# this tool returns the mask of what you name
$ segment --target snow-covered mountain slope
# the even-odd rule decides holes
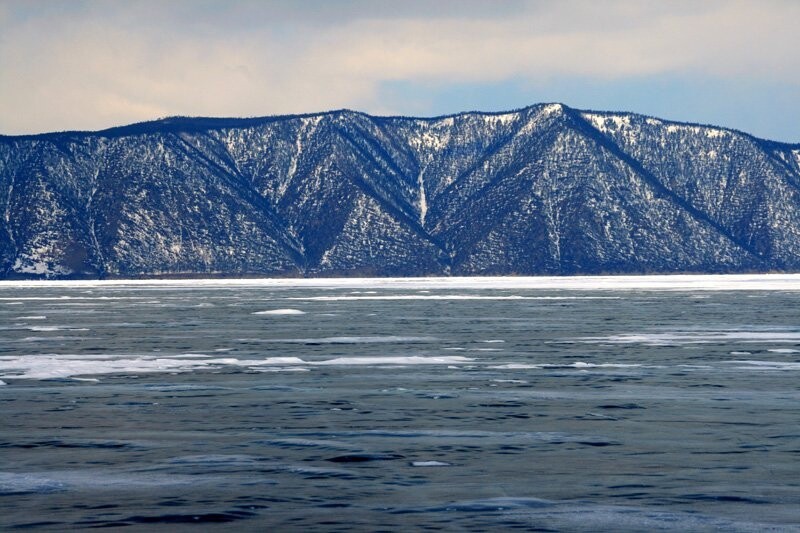
[[[0,277],[126,277],[168,275],[314,275],[546,274],[800,270],[800,146],[761,140],[733,130],[665,121],[637,115],[578,111],[559,104],[543,104],[508,113],[469,113],[437,118],[376,117],[345,110],[312,115],[242,119],[173,118],[92,133],[74,132],[0,138]]]

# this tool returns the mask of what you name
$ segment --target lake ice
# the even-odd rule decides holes
[[[198,280],[170,282],[0,282],[0,443],[4,460],[0,470],[0,528],[31,526],[55,530],[83,527],[137,525],[168,530],[182,523],[235,523],[238,529],[391,529],[433,527],[455,530],[534,528],[562,530],[793,531],[800,522],[800,467],[797,462],[800,349],[800,276],[678,276],[571,278],[465,278],[346,280]]]

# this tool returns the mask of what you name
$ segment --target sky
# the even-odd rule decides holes
[[[785,0],[359,0],[0,0],[0,134],[20,134],[68,130],[93,130],[169,116],[256,116],[314,112],[346,108],[382,115],[434,116],[472,110],[503,111],[545,102],[558,102],[581,109],[636,112],[668,119],[730,127],[773,140],[800,143],[800,0]]]

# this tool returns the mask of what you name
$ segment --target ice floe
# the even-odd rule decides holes
[[[741,330],[704,330],[630,333],[596,337],[583,337],[571,340],[587,343],[618,344],[640,344],[654,346],[719,343],[724,342],[761,343],[769,342],[776,343],[800,343],[800,332],[774,329],[753,331]]]
[[[50,471],[42,473],[34,472],[0,472],[0,495],[29,494],[46,494],[75,489],[116,490],[129,490],[133,488],[143,488],[179,485],[195,485],[202,480],[202,476],[178,475],[171,473],[118,473],[107,471],[68,471]],[[212,480],[206,480],[209,484]]]
[[[426,461],[415,461],[411,462],[411,466],[416,467],[443,467],[452,466],[452,464],[447,462],[432,460]]]
[[[472,362],[471,358],[456,356],[341,357],[314,361],[293,357],[272,357],[263,359],[214,358],[201,354],[183,354],[172,356],[157,355],[47,355],[0,356],[0,377],[7,379],[51,379],[116,374],[127,374],[188,372],[233,367],[259,372],[308,371],[305,367],[324,366],[404,366],[427,365],[457,365]]]
[[[304,311],[296,309],[290,309],[278,309],[259,311],[251,314],[258,315],[302,315],[306,314]]]
[[[742,365],[733,368],[740,370],[800,370],[800,362],[787,362],[773,361],[751,360],[743,360],[741,361],[731,361],[728,363]]]

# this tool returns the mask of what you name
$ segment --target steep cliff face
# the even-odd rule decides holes
[[[373,117],[350,111],[257,119],[168,119],[92,133],[62,133],[0,138],[0,277],[117,277],[167,275],[321,275],[546,274],[800,270],[800,146],[763,141],[733,130],[670,122],[637,115],[578,111],[556,103],[505,113],[470,113],[438,118]]]

